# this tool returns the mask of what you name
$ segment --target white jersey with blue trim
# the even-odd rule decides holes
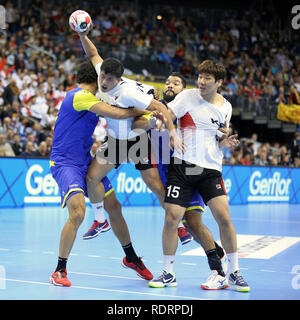
[[[117,106],[123,108],[138,107],[136,108],[146,109],[150,104],[153,98],[154,87],[149,85],[143,84],[139,82],[123,77],[122,77],[120,82],[111,90],[107,92],[102,92],[100,88],[99,77],[102,63],[100,63],[95,66],[95,69],[98,75],[98,91],[96,95],[97,98],[111,105]],[[109,134],[115,138],[123,140],[134,138],[140,134],[132,131],[131,128],[134,118],[123,119],[121,120],[111,119],[106,117],[108,134]]]

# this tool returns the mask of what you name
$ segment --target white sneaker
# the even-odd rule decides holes
[[[201,285],[201,288],[207,290],[218,290],[227,288],[229,286],[227,278],[220,275],[218,273],[216,270],[212,270],[211,273],[206,282]]]

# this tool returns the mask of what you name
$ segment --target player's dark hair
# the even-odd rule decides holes
[[[172,72],[169,76],[169,77],[171,76],[180,78],[183,85],[183,88],[187,87],[186,86],[186,81],[182,74],[181,74],[178,72]]]
[[[88,84],[92,83],[97,82],[98,76],[95,69],[93,65],[90,61],[86,61],[82,63],[78,66],[78,68],[76,78],[77,83],[86,83]]]
[[[216,81],[220,80],[220,79],[224,81],[226,76],[226,70],[223,64],[217,62],[212,60],[206,60],[199,64],[197,70],[198,70],[198,74],[201,74],[206,73],[214,76],[215,80]]]
[[[106,58],[101,65],[101,71],[104,71],[104,73],[108,74],[108,73],[113,75],[118,78],[119,78],[123,75],[124,69],[122,62],[115,58]]]

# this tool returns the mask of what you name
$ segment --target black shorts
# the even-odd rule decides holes
[[[130,162],[134,163],[137,170],[145,170],[153,167],[151,159],[151,143],[147,133],[144,133],[140,135],[131,139],[126,140],[122,140],[111,137],[113,136],[108,136],[106,140],[97,152],[97,157],[99,157],[106,160],[110,163],[114,164],[117,169],[122,163],[126,163]]]
[[[183,207],[187,208],[196,189],[202,197],[206,205],[209,200],[215,197],[227,194],[224,185],[221,172],[211,169],[202,168],[196,165],[188,163],[182,160],[176,159],[176,164],[173,157],[171,163],[169,166],[166,190],[165,202],[179,205]]]

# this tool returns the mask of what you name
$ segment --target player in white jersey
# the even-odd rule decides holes
[[[230,269],[229,284],[233,285],[237,291],[249,291],[250,287],[243,278],[239,269],[238,262],[237,242],[236,233],[229,214],[228,201],[222,177],[222,154],[221,147],[230,147],[238,145],[237,135],[226,137],[220,141],[219,136],[219,128],[228,127],[231,115],[231,104],[217,92],[225,79],[226,71],[223,65],[210,60],[206,60],[198,66],[198,83],[199,89],[187,89],[178,94],[174,100],[168,104],[169,111],[173,119],[178,119],[179,125],[178,129],[186,146],[186,150],[184,154],[175,151],[173,160],[169,166],[167,183],[166,187],[165,208],[166,213],[163,234],[164,269],[161,276],[149,282],[149,287],[177,286],[176,279],[173,271],[174,261],[177,245],[176,227],[183,216],[193,194],[197,190],[202,197],[206,205],[208,205],[219,227],[222,244],[227,254]],[[212,272],[211,279],[219,275]],[[224,284],[228,279],[222,279]]]
[[[228,285],[225,277],[228,268],[227,257],[224,250],[215,242],[211,233],[207,227],[202,223],[202,214],[204,211],[204,203],[202,198],[198,191],[195,191],[185,212],[183,219],[187,230],[193,235],[195,240],[200,244],[205,251],[210,269],[217,273],[218,275],[205,282],[202,287],[203,289],[212,290],[225,289]],[[170,140],[164,136],[169,134],[165,131],[158,131],[154,129],[150,129],[151,141],[159,174],[164,186],[166,186],[168,173],[168,166],[170,162],[171,152],[168,152],[168,145],[164,145]],[[180,73],[173,72],[166,80],[163,92],[163,99],[162,101],[167,109],[167,103],[169,103],[175,99],[176,95],[183,91],[186,84],[185,80]],[[137,118],[134,122],[134,128],[141,128],[146,130],[149,126],[148,114]],[[225,129],[219,129],[219,131],[225,131]]]
[[[89,198],[93,206],[100,206],[99,199],[103,199],[103,188],[99,184],[102,176],[106,176],[111,170],[117,167],[124,162],[132,161],[140,172],[143,179],[147,185],[154,193],[163,207],[164,203],[164,187],[159,177],[158,171],[151,163],[151,144],[146,133],[140,135],[131,131],[132,119],[130,121],[112,122],[107,119],[108,139],[101,147],[95,158],[90,165],[86,178]],[[150,111],[158,111],[162,114],[161,119],[163,119],[170,134],[170,139],[171,143],[177,151],[183,151],[184,147],[177,133],[170,115],[169,115],[164,106],[151,95],[137,82],[128,81],[122,77],[124,70],[122,63],[118,59],[110,58],[103,60],[98,53],[97,49],[87,36],[88,32],[79,33],[80,39],[85,52],[95,68],[98,75],[98,87],[99,91],[97,97],[104,101],[111,101],[112,105],[117,105],[122,108],[127,108],[138,106],[142,109],[146,109]],[[139,267],[135,262],[127,261],[125,256],[121,265],[134,269]],[[115,224],[112,228],[115,233],[122,236],[123,230],[119,229],[119,224]],[[131,249],[131,243],[129,243],[127,248]]]

